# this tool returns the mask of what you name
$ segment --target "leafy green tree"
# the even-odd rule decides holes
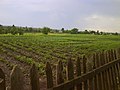
[[[113,35],[119,35],[116,31]]]
[[[105,33],[101,31],[100,34],[103,35]]]
[[[3,34],[3,27],[4,26],[0,25],[0,34]]]
[[[5,26],[0,25],[0,34],[7,34],[8,32],[7,33],[7,28],[3,27]]]
[[[98,36],[100,33],[98,29],[96,33]]]
[[[77,28],[73,28],[71,31],[71,34],[77,34],[78,33],[78,29]]]
[[[2,26],[0,23],[0,28]]]
[[[84,31],[85,34],[89,34],[89,31],[87,30]]]
[[[19,35],[23,35],[24,33],[24,32],[23,28],[19,27],[21,28],[18,28],[18,33]]]
[[[14,26],[16,25],[13,25],[10,32],[12,35],[18,34],[18,29]]]
[[[42,33],[47,35],[50,31],[51,29],[47,27],[45,27],[42,29]]]
[[[92,30],[93,31],[89,31],[90,34],[95,34],[96,32]]]
[[[29,29],[29,32],[33,32],[33,28],[31,26]]]
[[[64,28],[61,29],[62,33],[66,32],[65,31]]]

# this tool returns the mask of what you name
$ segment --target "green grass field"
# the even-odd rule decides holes
[[[88,56],[96,52],[104,50],[120,48],[120,36],[106,35],[96,35],[78,34],[51,34],[47,35],[39,34],[26,34],[22,36],[14,35],[0,35],[0,63],[9,63],[9,67],[10,65],[11,67],[15,64],[25,64],[30,65],[34,63],[37,65],[41,72],[44,72],[45,63],[48,61],[54,64],[59,60],[61,60],[65,63],[67,59],[71,58],[74,60],[79,56],[83,55],[84,54]]]

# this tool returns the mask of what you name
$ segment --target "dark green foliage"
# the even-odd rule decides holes
[[[92,30],[93,31],[89,31],[90,34],[95,34],[96,32]]]
[[[47,27],[45,27],[42,29],[42,33],[47,35],[50,31],[51,29]]]
[[[86,33],[84,34],[89,34],[89,31],[87,30],[83,31]]]
[[[65,31],[64,28],[61,29],[62,33],[66,32]]]
[[[42,33],[47,35],[49,33],[62,33],[77,34],[88,34],[103,35],[120,35],[120,33],[116,32],[115,33],[109,32],[104,32],[97,30],[98,31],[90,30],[78,31],[78,29],[76,28],[71,29],[73,30],[65,30],[63,27],[60,31],[60,29],[51,29],[48,27],[40,28],[26,27],[28,26],[24,27],[19,27],[14,25],[10,26],[4,26],[0,24],[0,34],[6,34],[11,33],[13,35],[17,34],[22,35],[25,33]]]
[[[77,34],[78,33],[78,29],[77,28],[73,28],[71,31],[71,34]]]
[[[96,33],[98,36],[100,33],[98,29]]]
[[[24,33],[23,29],[21,28],[19,28],[18,31],[19,35],[23,35]]]
[[[18,28],[15,27],[15,25],[13,25],[10,32],[12,35],[18,34]]]
[[[71,33],[71,30],[64,30],[64,33]]]
[[[1,25],[0,28],[0,34],[3,34],[3,29]]]

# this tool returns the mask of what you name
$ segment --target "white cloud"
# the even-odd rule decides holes
[[[90,16],[86,18],[85,19],[86,24],[87,22],[87,26],[85,27],[90,28],[97,29],[111,31],[109,32],[113,31],[120,32],[120,16],[119,18],[117,17],[113,17],[107,16],[97,15],[95,14]]]

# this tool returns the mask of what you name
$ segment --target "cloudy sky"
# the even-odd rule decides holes
[[[0,24],[5,25],[12,25],[14,24],[18,26],[23,26],[42,27],[46,26],[48,27],[61,29],[63,27],[66,29],[70,29],[75,27],[80,29],[81,30],[89,29],[90,30],[95,30],[115,32],[120,32],[120,0],[0,0]]]

